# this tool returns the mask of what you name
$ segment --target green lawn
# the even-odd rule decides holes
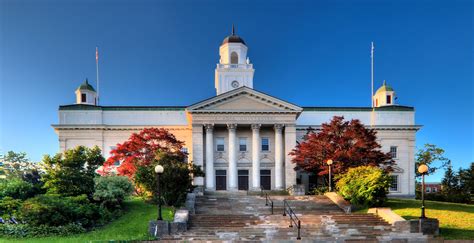
[[[82,234],[74,235],[67,237],[55,237],[35,238],[12,240],[0,239],[0,241],[5,242],[62,242],[99,242],[120,241],[143,240],[152,239],[148,237],[147,229],[149,221],[157,218],[157,209],[156,205],[147,204],[142,200],[138,198],[134,198],[126,202],[127,211],[123,216],[107,225],[90,232]],[[171,220],[173,216],[173,211],[169,208],[163,208],[163,216],[165,220]]]
[[[429,201],[425,201],[425,213],[427,217],[439,219],[440,225],[440,235],[446,239],[474,239],[474,205]],[[393,199],[389,199],[387,206],[389,207],[396,213],[406,219],[412,219],[420,217],[420,212],[421,200]]]

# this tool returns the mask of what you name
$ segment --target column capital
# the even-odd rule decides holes
[[[274,127],[275,131],[280,133],[280,131],[281,133],[284,126],[283,124],[275,124]]]
[[[254,130],[259,130],[261,126],[261,124],[251,124],[251,129]]]
[[[231,131],[235,131],[237,127],[237,124],[227,124],[228,130]]]
[[[204,124],[204,126],[206,130],[206,132],[212,132],[213,130],[214,124]]]

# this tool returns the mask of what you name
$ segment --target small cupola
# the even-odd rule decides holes
[[[97,104],[97,94],[94,88],[88,83],[88,79],[87,79],[75,90],[76,96],[76,104],[80,104],[95,105]]]
[[[384,79],[383,85],[378,89],[373,97],[374,107],[378,107],[385,106],[395,105],[395,101],[396,97],[393,88],[388,85],[387,84],[385,80]]]

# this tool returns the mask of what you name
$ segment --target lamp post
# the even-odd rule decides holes
[[[158,220],[162,220],[162,211],[161,194],[160,179],[160,175],[162,174],[164,170],[163,166],[159,165],[156,165],[155,168],[155,172],[157,176],[157,183],[158,207]]]
[[[423,164],[418,167],[418,171],[422,176],[422,184],[421,195],[422,199],[421,214],[420,219],[424,219],[426,218],[425,213],[424,193],[425,191],[425,181],[424,177],[426,173],[427,175],[428,169],[429,169],[427,165]]]
[[[332,192],[332,184],[331,182],[332,180],[331,175],[332,177],[331,172],[332,172],[331,169],[331,165],[333,164],[333,160],[329,159],[330,160],[326,160],[328,161],[326,162],[329,167],[329,192]]]

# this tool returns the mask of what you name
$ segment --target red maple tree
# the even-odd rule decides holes
[[[336,174],[340,174],[345,172],[350,168],[364,165],[379,166],[389,171],[391,170],[394,163],[389,153],[384,153],[380,151],[381,146],[376,142],[376,131],[365,127],[359,120],[344,121],[344,117],[335,116],[329,123],[323,123],[321,131],[317,132],[309,130],[303,141],[298,144],[289,154],[294,156],[292,162],[302,169],[309,172],[313,172],[319,175],[323,175],[328,174],[328,169],[327,160],[331,159],[335,162],[332,165],[332,171]]]
[[[184,157],[186,155],[182,150],[184,143],[176,139],[176,137],[167,130],[162,128],[146,128],[137,133],[133,133],[128,140],[121,144],[117,144],[117,148],[110,152],[111,155],[104,164],[103,170],[100,172],[103,174],[109,173],[116,161],[121,161],[121,165],[117,167],[118,174],[133,178],[134,175],[138,166],[145,166],[149,165],[156,155],[156,151],[160,151]]]

